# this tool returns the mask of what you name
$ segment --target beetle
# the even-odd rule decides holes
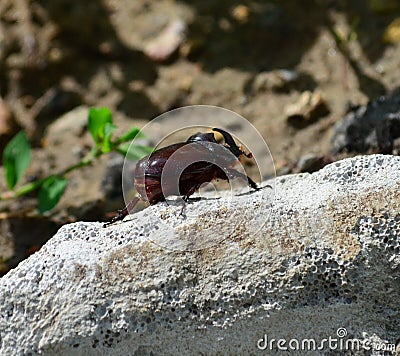
[[[253,157],[251,153],[246,153],[236,143],[231,134],[221,128],[213,128],[212,131],[218,132],[224,137],[224,143],[218,143],[213,132],[203,133],[199,132],[189,137],[186,142],[176,143],[157,150],[138,161],[135,168],[134,183],[139,196],[135,198],[110,221],[102,226],[107,227],[115,222],[124,219],[140,200],[144,201],[152,205],[165,200],[168,196],[177,195],[183,197],[184,204],[202,185],[216,179],[228,180],[232,178],[240,178],[246,181],[249,186],[255,190],[261,189],[250,177],[233,168],[241,156],[249,158]]]

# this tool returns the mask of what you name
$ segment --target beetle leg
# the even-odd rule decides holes
[[[179,215],[185,218],[186,218],[186,198],[188,197],[184,196],[186,197],[182,198],[182,207]]]
[[[195,184],[197,185],[192,186],[188,191],[182,198],[182,201],[183,205],[180,214],[181,215],[185,217],[186,217],[185,210],[186,212],[186,204],[188,201],[190,196],[193,194],[199,189],[200,185],[199,184]]]
[[[137,197],[128,203],[128,205],[123,209],[118,211],[118,215],[116,216],[108,222],[103,225],[103,229],[104,228],[108,226],[111,225],[117,221],[123,220],[128,214],[129,216],[129,211],[133,209],[137,203],[141,200],[141,199]]]
[[[186,217],[186,206],[189,199],[189,196],[195,192],[193,190],[193,192],[189,194],[189,193],[181,198],[182,203],[182,207],[179,215],[184,217],[185,219]]]
[[[260,190],[262,188],[259,188],[257,184],[248,176],[236,170],[232,169],[228,169],[228,174],[233,178],[240,178],[248,182],[248,185],[252,188],[256,190]]]

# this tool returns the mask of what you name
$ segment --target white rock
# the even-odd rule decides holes
[[[338,339],[336,351],[350,339],[392,343],[399,337],[400,198],[400,157],[376,155],[353,158],[334,163],[313,174],[301,174],[276,178],[274,183],[275,199],[269,189],[239,197],[230,202],[225,198],[190,203],[187,208],[187,220],[179,216],[180,207],[158,204],[129,217],[122,223],[106,228],[100,223],[77,223],[64,226],[40,251],[24,261],[0,280],[0,355],[37,354],[77,355],[210,354],[255,354],[259,352],[274,354],[277,350],[259,350],[256,343],[266,335],[268,339],[286,339],[285,347],[296,346],[295,337],[301,345],[303,338],[314,338],[318,344],[323,339]],[[263,212],[252,221],[246,221],[258,208]],[[326,342],[323,349],[315,353],[332,352]],[[336,333],[339,328],[345,328],[343,337],[339,338]],[[262,219],[265,223],[259,232],[254,233]],[[165,245],[182,251],[166,250],[159,245]],[[164,222],[174,226],[175,237]],[[198,251],[204,242],[209,247]]]

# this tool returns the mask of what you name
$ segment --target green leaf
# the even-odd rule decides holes
[[[131,146],[128,142],[117,147],[117,152],[124,156],[128,159],[134,161],[138,160],[149,154],[153,152],[154,150],[152,147],[139,145],[137,145]]]
[[[140,129],[136,127],[132,127],[126,134],[124,134],[117,139],[115,143],[115,144],[119,145],[118,144],[126,142],[131,141],[139,134],[140,130]]]
[[[94,140],[97,145],[101,145],[105,138],[105,130],[106,124],[112,124],[113,118],[112,120],[112,115],[109,109],[105,108],[95,109],[97,108],[91,108],[89,111],[88,124],[89,130],[91,133]]]
[[[63,194],[68,182],[68,180],[62,177],[56,176],[51,176],[47,178],[41,186],[38,197],[39,201],[38,209],[41,214],[55,207]]]
[[[108,122],[107,122],[104,127],[104,140],[101,148],[103,153],[107,153],[111,151],[112,145],[111,138],[112,134],[115,130],[117,127],[114,125]]]
[[[8,187],[10,190],[13,189],[29,165],[31,158],[31,148],[25,133],[21,131],[8,143],[4,150],[3,155],[3,164],[5,171],[5,176]]]

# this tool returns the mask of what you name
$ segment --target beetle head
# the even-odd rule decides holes
[[[205,142],[203,141],[217,143],[217,141],[216,141],[213,133],[201,133],[199,132],[189,137],[186,142],[188,143],[201,142]]]
[[[237,145],[232,136],[227,132],[219,128],[214,128],[211,130],[221,133],[224,138],[225,142],[225,146],[237,157],[241,157],[239,156],[244,155],[248,158],[252,158],[252,154],[250,153],[246,154],[242,149],[241,147],[237,146]]]

